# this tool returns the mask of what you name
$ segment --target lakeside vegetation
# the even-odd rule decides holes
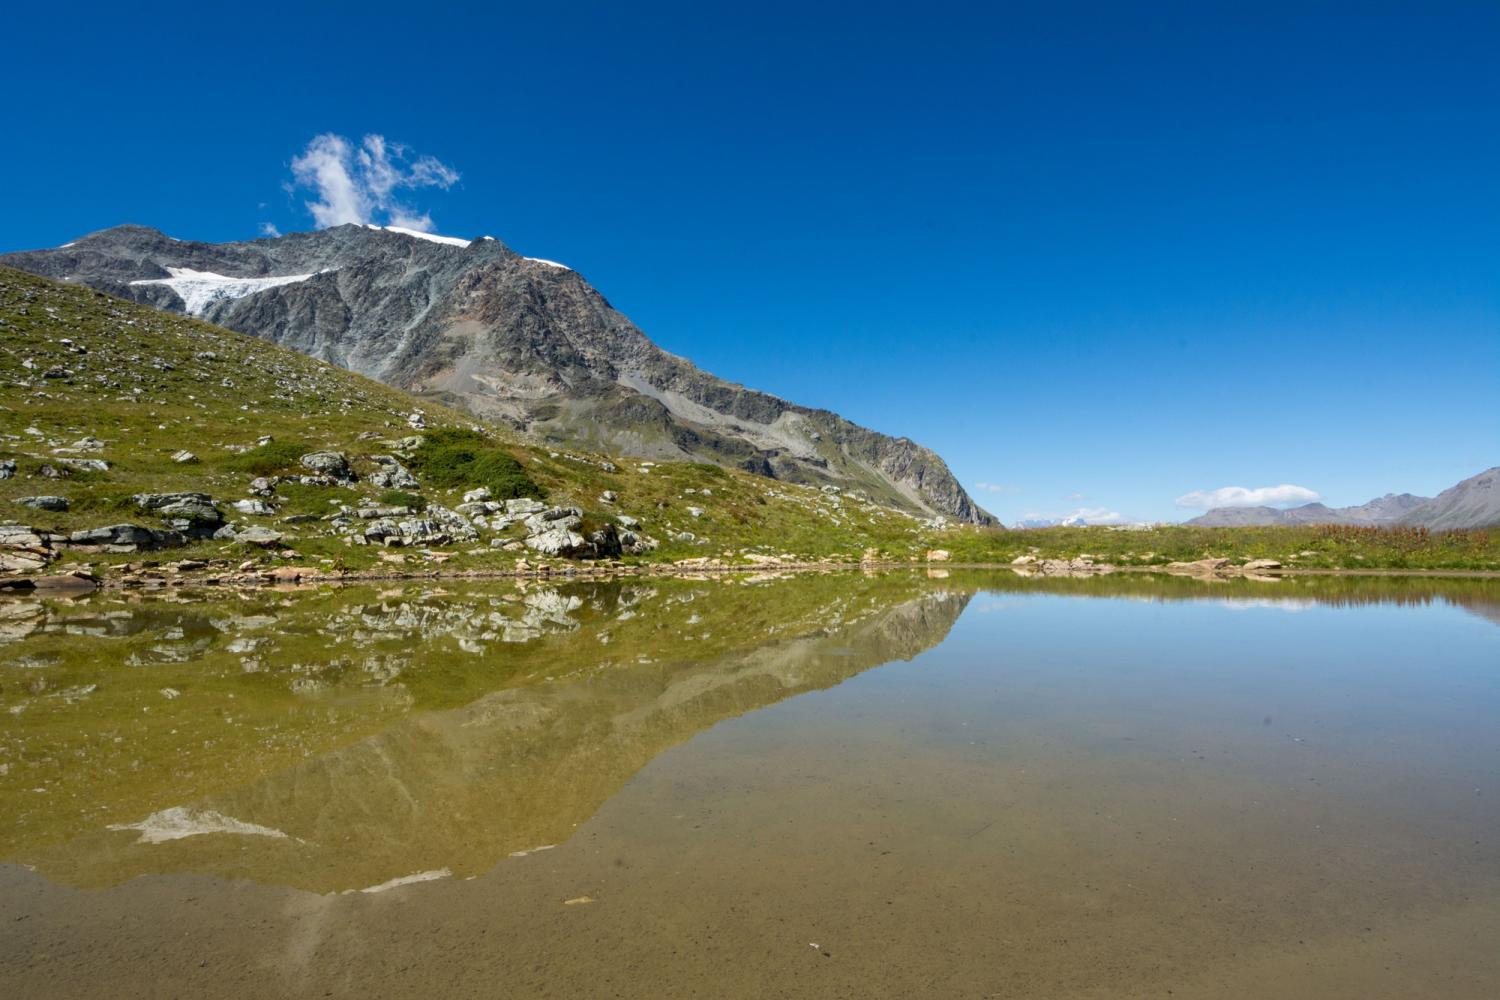
[[[1207,558],[1227,558],[1237,563],[1271,558],[1293,569],[1439,570],[1500,571],[1500,530],[1433,532],[1425,528],[1324,525],[1294,526],[1214,527],[1163,525],[1145,529],[1126,530],[1106,527],[1060,527],[1014,531],[983,529],[950,532],[941,539],[954,561],[968,563],[1008,563],[1026,554],[1045,559],[1093,558],[1097,562],[1126,566],[1163,566],[1172,562],[1190,562]]]

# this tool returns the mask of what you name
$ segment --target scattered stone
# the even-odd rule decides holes
[[[477,488],[469,490],[463,494],[463,501],[466,503],[471,503],[490,500],[492,495],[491,490],[487,487],[482,486]]]
[[[934,549],[926,552],[926,561],[931,562],[944,562],[949,561],[951,555],[948,550]],[[838,489],[833,487],[824,487],[825,493],[831,489]]]
[[[604,490],[599,497],[600,502],[607,504],[614,504],[617,498],[615,491],[611,490]]]
[[[245,499],[232,502],[231,507],[239,513],[252,516],[271,516],[275,511],[270,505],[259,499]]]
[[[278,477],[257,477],[251,481],[248,491],[257,496],[270,496],[274,494],[275,488],[279,480]]]
[[[186,450],[180,450],[172,455],[172,461],[177,464],[194,464],[199,461],[198,457],[190,451]]]
[[[1281,569],[1283,565],[1280,561],[1273,559],[1257,559],[1244,564],[1242,568],[1245,571],[1250,572]]]
[[[14,477],[17,472],[17,463],[12,459],[0,460],[0,479],[8,479]]]

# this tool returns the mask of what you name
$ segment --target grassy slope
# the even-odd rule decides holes
[[[408,436],[407,413],[421,408],[429,428],[475,426],[474,417],[438,406],[281,347],[188,318],[152,310],[86,289],[0,268],[0,458],[16,459],[20,474],[0,483],[0,517],[48,530],[70,530],[126,521],[150,524],[126,499],[135,492],[193,490],[209,493],[222,504],[247,497],[252,471],[236,468],[236,455],[263,435],[315,449],[343,450],[362,474],[376,469],[367,456],[392,451],[390,442]],[[613,457],[617,472],[605,472],[599,456],[552,451],[497,428],[484,428],[506,446],[555,503],[578,505],[604,519],[614,512],[634,515],[661,544],[652,561],[756,552],[857,560],[868,544],[904,559],[922,546],[914,519],[883,508],[708,465],[681,463],[644,467],[632,460]],[[232,523],[275,526],[302,557],[324,557],[355,569],[379,562],[379,549],[348,545],[319,524],[288,526],[280,520],[290,514],[330,512],[333,501],[348,503],[383,492],[362,482],[351,488],[282,487],[276,516],[256,519],[225,511]],[[38,476],[39,467],[65,457],[103,457],[113,466],[106,472],[73,472],[62,481]],[[41,494],[65,495],[73,505],[67,513],[40,512],[14,503],[15,498]],[[205,541],[182,554],[275,558],[238,545]],[[475,556],[460,552],[448,566],[510,566],[518,556],[489,550]],[[422,490],[427,499],[453,506],[462,490]],[[106,442],[100,451],[66,452],[75,442],[90,436]],[[200,457],[196,464],[176,465],[171,456],[183,448]],[[685,530],[708,543],[671,540]],[[597,499],[607,489],[618,494],[613,507]],[[44,373],[61,369],[71,374],[47,378]],[[89,556],[96,565],[110,558]]]
[[[235,467],[236,452],[266,433],[283,442],[346,452],[361,473],[375,469],[368,456],[392,451],[389,441],[410,435],[405,416],[420,407],[430,427],[474,427],[474,417],[426,402],[295,352],[211,325],[114,299],[94,291],[0,268],[0,459],[15,458],[21,474],[0,482],[0,517],[48,530],[69,530],[125,521],[149,524],[124,498],[141,491],[198,490],[224,503],[245,497],[253,473]],[[1307,567],[1500,569],[1500,531],[1446,534],[1309,527],[1221,529],[1176,526],[1136,532],[1065,528],[1018,532],[963,527],[940,532],[922,529],[910,516],[880,506],[707,465],[671,462],[648,468],[631,459],[611,457],[618,471],[605,472],[600,456],[550,450],[501,429],[485,428],[509,449],[555,503],[578,505],[597,517],[630,513],[663,545],[648,560],[660,562],[703,556],[740,561],[747,552],[854,561],[872,547],[882,558],[905,562],[934,547],[949,550],[956,562],[1007,562],[1023,553],[1062,558],[1088,553],[1102,561],[1145,566],[1212,556],[1272,558]],[[287,525],[280,520],[290,514],[327,514],[337,502],[379,497],[380,491],[363,482],[350,489],[282,488],[276,516],[260,519],[225,512],[237,524],[262,523],[285,532],[298,560],[319,559],[356,570],[383,563],[382,556],[420,562],[425,556],[347,544],[321,524]],[[74,457],[103,457],[113,465],[106,473],[75,472],[65,480],[43,479],[36,471],[86,435],[105,441],[105,448]],[[447,568],[509,568],[518,556],[484,548],[456,548]],[[235,544],[204,541],[179,554],[272,560],[279,557]],[[13,503],[16,496],[66,495],[73,505],[68,513],[41,512]],[[461,490],[420,490],[430,500],[453,506]],[[176,465],[170,457],[181,448],[200,456],[196,464]],[[613,507],[597,499],[607,489],[618,495]],[[697,543],[672,540],[684,530],[699,537]],[[94,565],[131,558],[88,556]],[[54,368],[72,374],[45,378]]]

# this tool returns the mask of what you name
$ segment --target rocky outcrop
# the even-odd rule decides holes
[[[919,513],[979,524],[993,523],[960,486],[939,456],[919,444],[860,427],[829,411],[808,408],[717,378],[660,349],[573,270],[520,256],[496,240],[483,239],[459,246],[355,225],[244,243],[210,244],[172,240],[146,227],[124,226],[86,236],[60,249],[5,255],[0,263],[94,287],[165,309],[192,312],[212,322],[258,336],[414,392],[425,393],[548,438],[646,458],[704,460],[798,483],[858,488],[877,500]],[[185,284],[168,269],[185,269],[226,278],[212,287]]]
[[[419,488],[420,484],[416,477],[394,457],[389,455],[376,455],[371,457],[374,462],[381,467],[379,471],[371,474],[368,480],[376,487],[386,489],[408,490]]]
[[[341,452],[314,452],[300,457],[300,465],[319,477],[323,477],[336,482],[349,482],[355,479],[347,459]]]
[[[1441,531],[1484,528],[1500,526],[1500,465],[1471,477],[1444,491],[1435,498],[1412,510],[1402,519],[1401,523]]]

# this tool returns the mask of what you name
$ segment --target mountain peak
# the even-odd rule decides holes
[[[490,236],[465,239],[388,226],[347,225],[268,239],[218,244],[178,241],[147,227],[126,226],[91,235],[86,245],[6,255],[0,261],[45,276],[77,282],[167,310],[191,313],[214,323],[295,348],[306,354],[525,431],[542,440],[650,459],[706,461],[804,484],[855,491],[920,516],[938,515],[978,524],[996,523],[963,490],[939,456],[919,444],[864,428],[826,410],[809,409],[716,377],[659,348],[577,273],[553,260],[525,257]]]

